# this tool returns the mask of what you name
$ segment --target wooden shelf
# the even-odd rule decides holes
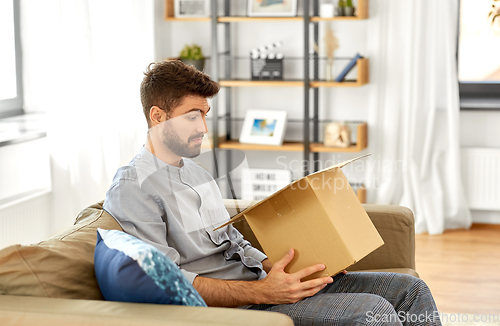
[[[314,16],[310,18],[311,22],[330,21],[336,21],[363,20],[368,18],[368,0],[358,0],[358,2],[356,10],[357,16],[349,17],[341,17],[323,18]],[[246,17],[242,16],[226,17],[218,17],[218,22],[234,22],[257,21],[300,21],[304,18],[300,16],[294,17]],[[165,0],[166,6],[164,19],[167,21],[174,21],[207,22],[211,21],[211,17],[199,17],[183,18],[175,17],[174,8],[174,0]]]
[[[309,86],[313,88],[324,87],[359,87],[368,83],[369,67],[369,59],[365,58],[357,59],[357,81],[353,82],[346,81],[342,82],[326,81],[311,81]],[[266,81],[248,80],[221,80],[219,83],[221,87],[303,87],[305,83],[301,80]]]
[[[282,144],[284,145],[279,146],[269,145],[251,144],[241,143],[237,141],[227,141],[225,142],[221,142],[219,145],[220,148],[229,149],[251,150],[268,151],[303,151],[304,147],[302,143],[296,142],[286,142]]]
[[[219,144],[219,148],[230,149],[250,150],[267,151],[303,151],[304,147],[303,143],[297,142],[286,142],[280,146],[252,144],[241,143],[237,141],[223,141],[221,140]],[[336,147],[327,147],[320,143],[310,143],[310,152],[359,152],[367,147],[367,123],[362,123],[357,126],[357,142],[356,144],[346,148]]]
[[[221,80],[219,83],[221,87],[300,87],[304,86],[304,82],[299,80],[285,81],[287,80],[281,81],[265,81],[243,80]]]
[[[233,22],[241,22],[264,21],[302,21],[304,17],[239,17],[223,16],[218,18],[218,22],[222,23]],[[165,21],[172,21],[207,22],[211,22],[211,17],[183,17],[165,16]],[[362,20],[365,18],[351,17],[335,17],[329,18],[315,17],[315,16],[310,19],[311,22],[330,21],[335,21],[339,20],[343,21],[356,20]]]

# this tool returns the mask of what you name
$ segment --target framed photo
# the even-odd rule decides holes
[[[297,4],[298,0],[247,0],[248,10],[247,12],[248,16],[261,17],[268,17],[285,16],[292,17],[297,15]]]
[[[270,145],[282,145],[284,137],[287,118],[287,111],[255,110],[249,110],[246,114],[239,140],[242,143],[261,144]]]
[[[174,5],[174,13],[175,17],[210,17],[210,0],[175,0]]]
[[[262,169],[242,168],[241,185],[241,195],[243,200],[261,200],[271,195],[286,186],[292,182],[292,174],[290,170],[272,169]]]

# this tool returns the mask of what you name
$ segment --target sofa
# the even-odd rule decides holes
[[[104,301],[98,286],[94,271],[93,262],[97,228],[121,230],[120,226],[108,213],[103,210],[101,202],[84,209],[78,216],[73,226],[67,230],[40,243],[28,246],[14,245],[0,250],[0,326],[21,325],[53,326],[62,325],[258,325],[294,325],[288,316],[277,313],[230,308],[198,307]],[[415,270],[414,243],[414,221],[412,212],[406,208],[398,206],[376,205],[363,205],[366,211],[385,242],[385,244],[349,268],[349,271],[390,271],[418,276]],[[242,221],[234,224],[254,246],[260,249],[260,245],[246,222]],[[235,215],[236,207],[243,208],[251,203],[249,202],[227,200],[225,204],[230,214]]]

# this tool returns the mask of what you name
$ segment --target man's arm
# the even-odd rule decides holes
[[[261,262],[263,267],[264,271],[266,271],[266,273],[269,273],[273,266],[271,262],[267,258],[265,259]]]
[[[250,304],[285,304],[294,303],[315,294],[328,284],[333,282],[332,277],[325,277],[307,281],[301,283],[301,279],[314,273],[326,269],[323,264],[314,265],[303,269],[293,274],[289,274],[284,271],[285,267],[290,263],[294,255],[293,248],[282,259],[273,265],[266,278],[258,281],[237,281],[214,279],[197,276],[193,282],[193,286],[200,294],[209,306],[228,307],[235,307]]]

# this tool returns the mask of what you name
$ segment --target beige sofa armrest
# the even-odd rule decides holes
[[[363,206],[383,239],[385,244],[349,268],[350,271],[357,270],[394,269],[415,269],[415,244],[414,221],[413,212],[409,209],[401,206],[385,205],[372,205],[364,204]],[[262,249],[246,221],[242,221],[234,224],[234,225],[252,245],[262,251]],[[237,213],[237,206],[240,211],[244,209],[256,201],[247,201],[227,199],[224,202],[231,217]]]
[[[383,269],[404,268],[415,269],[415,242],[414,219],[412,211],[406,207],[390,205],[372,205],[364,204],[363,206],[383,239],[385,244],[349,268],[349,270],[360,270]]]
[[[160,325],[164,326],[175,325],[197,326],[202,325],[221,325],[252,326],[256,325],[273,326],[293,326],[292,319],[283,314],[263,311],[226,308],[211,308],[153,304],[144,304],[89,300],[63,299],[22,296],[0,295],[0,324],[4,326],[17,325],[77,326],[81,325],[104,326],[141,326]]]

